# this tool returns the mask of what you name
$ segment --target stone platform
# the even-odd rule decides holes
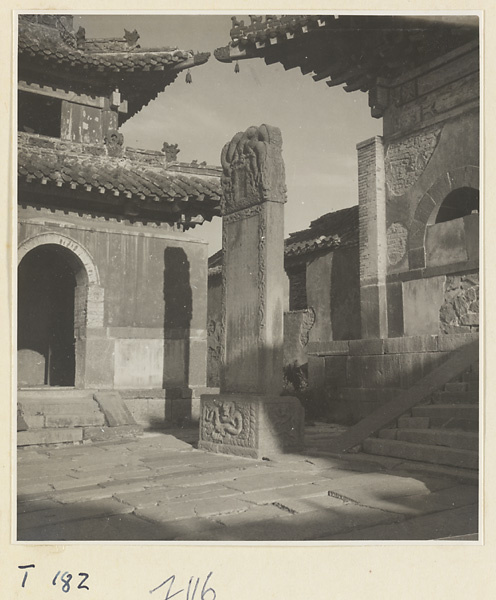
[[[199,448],[215,452],[261,459],[287,452],[298,452],[303,449],[304,429],[304,410],[297,398],[289,396],[259,395],[232,393],[230,394],[202,395],[201,400],[200,431]]]

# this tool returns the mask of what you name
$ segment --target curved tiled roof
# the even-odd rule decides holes
[[[328,213],[311,222],[310,227],[304,230],[292,233],[289,236],[285,241],[285,253],[286,257],[297,256],[311,252],[331,248],[358,245],[358,204],[351,207]]]
[[[71,190],[97,193],[103,203],[106,197],[120,197],[134,201],[137,213],[146,206],[157,210],[164,209],[164,214],[169,215],[171,210],[178,215],[187,214],[193,217],[199,215],[210,220],[214,216],[220,214],[220,170],[209,167],[203,168],[206,174],[202,174],[202,167],[181,168],[181,164],[167,164],[164,155],[159,152],[146,154],[146,160],[137,158],[136,150],[123,150],[120,156],[109,156],[105,146],[85,145],[26,134],[19,134],[18,163],[18,174],[20,182],[45,185],[66,189],[70,198]]]
[[[230,32],[231,41],[229,46],[244,49],[259,50],[264,47],[269,47],[285,41],[296,39],[308,33],[331,31],[335,33],[342,31],[349,33],[353,31],[359,34],[363,31],[374,32],[389,31],[391,45],[396,41],[394,32],[409,30],[416,33],[420,37],[428,31],[439,33],[440,29],[451,29],[455,37],[459,33],[466,34],[468,30],[477,30],[477,18],[472,15],[435,16],[407,15],[349,15],[328,14],[324,15],[249,15],[250,22],[240,16],[231,18],[233,26]],[[216,50],[215,55],[220,59],[228,57],[225,55],[227,46]],[[465,32],[459,29],[466,28]]]
[[[115,71],[155,70],[160,71],[167,67],[179,66],[184,61],[193,60],[195,65],[205,63],[208,59],[211,53],[199,53],[195,54],[191,51],[170,48],[164,49],[142,49],[138,47],[132,47],[125,51],[99,52],[86,52],[76,47],[76,41],[72,46],[69,32],[63,37],[59,29],[20,19],[19,23],[18,38],[18,50],[21,59],[24,55],[30,59],[39,58],[45,61],[73,67],[82,67],[86,69],[94,69],[99,72],[106,71]]]
[[[477,38],[478,34],[478,18],[471,15],[438,16],[390,15],[328,15],[303,15],[249,16],[250,22],[245,18],[232,17],[233,26],[230,32],[231,41],[228,45],[215,50],[214,55],[221,63],[256,57],[264,58],[267,64],[279,62],[287,69],[299,67],[304,75],[313,72],[315,81],[326,79],[329,86],[343,85],[346,91],[360,90],[365,92],[374,89],[378,78],[393,78],[399,76],[408,68],[413,68]]]
[[[18,61],[20,77],[44,85],[69,85],[69,89],[92,95],[105,95],[118,88],[128,102],[128,113],[118,113],[121,124],[139,111],[175,80],[180,71],[206,63],[211,53],[196,53],[175,48],[147,49],[128,41],[127,37],[115,40],[85,40],[84,33],[75,33],[64,25],[61,18],[55,15],[49,16],[49,24],[36,21],[36,15],[21,15],[19,19],[18,38]]]
[[[358,204],[351,207],[328,213],[311,222],[310,227],[297,232],[291,233],[285,241],[285,260],[326,249],[331,249],[358,245]],[[223,259],[223,251],[220,250],[208,258],[209,276],[219,275],[222,271]]]

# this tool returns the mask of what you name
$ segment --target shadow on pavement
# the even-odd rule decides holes
[[[152,508],[166,517],[154,519],[144,516],[136,500],[127,502],[118,499],[123,493],[101,488],[105,497],[85,501],[82,494],[77,500],[61,504],[64,492],[57,490],[24,495],[21,483],[18,498],[18,541],[24,541],[248,541],[349,541],[430,540],[455,538],[473,541],[478,529],[478,486],[460,484],[450,478],[401,471],[397,460],[393,466],[362,460],[356,454],[351,461],[344,457],[326,456],[314,450],[296,455],[285,455],[274,461],[255,461],[220,455],[209,455],[212,462],[206,465],[206,453],[183,448],[181,441],[192,445],[199,435],[196,428],[175,428],[144,436],[132,444],[131,456],[151,469],[142,479],[145,489],[138,489],[133,496],[144,497],[153,490]],[[145,445],[154,444],[154,436],[157,440],[152,459],[139,459]],[[163,450],[163,434],[171,436],[171,443],[179,444],[177,452]],[[64,449],[52,450],[48,459],[52,466]],[[157,477],[157,470],[166,464],[172,471]],[[181,508],[181,518],[174,514],[175,506]],[[74,491],[77,495],[79,481],[75,480]],[[84,454],[79,469],[84,472]],[[175,459],[179,470],[173,472]],[[196,479],[203,474],[213,477]]]

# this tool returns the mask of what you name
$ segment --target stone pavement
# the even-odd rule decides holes
[[[299,455],[286,455],[276,460],[256,460],[208,453],[194,448],[198,438],[197,430],[171,430],[146,434],[140,438],[75,446],[24,448],[18,449],[18,541],[134,540],[277,541],[306,540],[477,540],[478,522],[478,487],[469,481],[446,476],[457,472],[410,463],[397,459],[356,454],[341,457],[325,452],[326,442],[343,429],[332,425],[318,424],[306,429],[306,451]]]

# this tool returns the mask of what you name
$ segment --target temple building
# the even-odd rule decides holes
[[[358,180],[357,214],[358,303],[347,301],[353,317],[342,312],[335,320],[332,313],[339,308],[329,301],[340,280],[346,288],[355,264],[351,254],[346,259],[351,269],[340,268],[337,282],[333,277],[334,260],[321,256],[314,262],[303,261],[290,265],[288,249],[303,234],[297,234],[287,241],[286,266],[296,307],[313,311],[315,318],[306,350],[310,388],[326,399],[330,419],[353,424],[382,412],[368,432],[380,437],[365,440],[365,448],[375,453],[477,468],[478,386],[479,274],[479,30],[477,16],[432,17],[343,15],[287,15],[243,17],[234,16],[229,45],[216,49],[215,58],[224,63],[260,58],[268,64],[279,63],[286,69],[299,67],[303,75],[312,74],[314,81],[325,80],[328,86],[344,86],[345,92],[367,92],[372,117],[383,119],[383,134],[357,144]],[[414,407],[410,389],[428,380],[423,396],[415,399],[428,405]],[[473,432],[470,455],[457,456],[469,430]],[[408,407],[401,422],[392,405]],[[458,351],[459,363],[449,362]],[[449,446],[441,455],[438,445]]]
[[[116,39],[87,39],[83,29],[74,32],[72,16],[20,15],[19,20],[18,59],[18,372],[19,444],[80,441],[137,424],[162,426],[166,418],[192,417],[194,402],[206,385],[206,337],[207,245],[184,232],[220,214],[220,169],[203,164],[178,162],[178,145],[165,142],[161,152],[126,147],[119,127],[157,96],[181,74],[205,63],[210,55],[171,48],[140,48],[136,30]]]
[[[292,365],[303,367],[307,372],[308,354],[308,344],[336,340],[360,339],[360,291],[358,221],[358,205],[340,210],[328,213],[311,222],[308,228],[291,234],[285,239],[284,263],[287,280],[287,288],[284,318],[284,364],[286,369]],[[208,340],[207,379],[209,387],[218,387],[220,365],[219,342],[223,252],[219,251],[209,258],[208,313]]]

